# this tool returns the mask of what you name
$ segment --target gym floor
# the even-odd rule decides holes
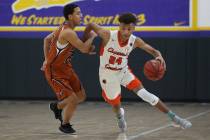
[[[54,115],[48,108],[49,101],[8,101],[4,100],[0,102],[0,140],[164,140],[210,140],[210,103],[166,103],[170,108],[180,116],[190,120],[193,124],[192,128],[184,129],[172,127],[171,123],[167,116],[149,105],[149,104],[141,102],[126,102],[122,104],[125,110],[128,128],[126,133],[121,133],[117,126],[117,122],[110,106],[103,102],[86,102],[79,105],[72,119],[72,123],[77,132],[77,135],[70,135],[61,133],[58,129],[60,124],[59,121],[54,119]]]

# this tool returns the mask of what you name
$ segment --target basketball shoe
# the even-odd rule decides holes
[[[55,119],[59,119],[62,124],[62,110],[57,108],[57,103],[56,102],[54,103],[50,103],[49,106],[50,110],[54,113],[55,117]]]
[[[125,132],[127,128],[127,124],[125,120],[125,113],[123,108],[120,108],[120,113],[118,116],[117,114],[118,126],[120,128],[122,132]]]

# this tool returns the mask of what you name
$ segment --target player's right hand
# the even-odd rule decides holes
[[[47,63],[46,59],[43,63],[42,67],[40,69],[41,71],[45,71]]]
[[[166,70],[166,65],[165,61],[162,56],[159,56],[155,58],[156,60],[160,61],[161,65],[163,65],[165,72]]]

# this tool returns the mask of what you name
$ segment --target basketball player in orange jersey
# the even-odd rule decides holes
[[[59,130],[65,133],[75,134],[75,131],[70,123],[73,114],[78,104],[79,103],[84,101],[86,96],[84,89],[78,77],[74,71],[72,67],[71,60],[72,55],[75,49],[77,49],[83,53],[90,53],[93,49],[92,43],[94,43],[94,37],[93,35],[83,43],[78,37],[74,29],[78,25],[80,24],[82,16],[80,8],[74,4],[69,4],[64,7],[63,12],[64,16],[66,20],[56,31],[48,35],[44,40],[44,54],[45,60],[41,69],[45,72],[45,76],[49,84],[55,93],[59,102],[50,103],[50,109],[54,112],[55,118],[60,120],[61,124]],[[63,111],[63,118],[62,115],[62,109]]]
[[[137,94],[140,98],[149,103],[157,108],[162,112],[168,115],[171,120],[183,128],[189,128],[192,124],[188,121],[181,118],[170,110],[158,97],[151,93],[146,90],[141,82],[131,71],[128,66],[128,57],[131,51],[136,48],[139,48],[145,51],[154,57],[155,59],[160,61],[162,65],[166,68],[164,60],[160,52],[152,47],[146,43],[140,38],[132,34],[134,32],[137,19],[135,15],[131,13],[127,13],[120,15],[119,20],[120,24],[119,26],[119,30],[111,31],[105,29],[96,24],[92,23],[88,24],[84,33],[87,34],[92,30],[98,35],[98,44],[100,44],[100,40],[102,42],[100,50],[100,59],[99,76],[100,82],[102,89],[102,95],[106,102],[112,105],[114,111],[118,120],[118,125],[121,131],[125,131],[127,126],[124,115],[124,110],[121,106],[121,85],[132,91]]]

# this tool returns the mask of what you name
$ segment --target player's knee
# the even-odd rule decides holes
[[[118,96],[118,98],[111,100],[109,100],[105,99],[106,102],[112,106],[119,106],[120,104],[120,98]]]
[[[83,95],[79,98],[78,99],[78,103],[84,102],[86,99],[86,95],[85,94]]]
[[[77,104],[78,100],[76,96],[74,95],[76,94],[72,94],[70,95],[66,98],[65,99],[68,105],[69,104]]]
[[[109,104],[113,106],[116,106],[120,105],[121,99],[121,95],[120,94],[116,97],[107,97],[105,93],[103,92],[102,91],[102,95],[105,101]]]
[[[149,103],[154,106],[158,103],[159,99],[158,97],[153,94],[152,94],[145,89],[143,88],[144,89],[140,89],[137,93],[137,95],[145,101]]]
[[[80,96],[77,96],[78,100],[78,103],[84,102],[86,99],[86,94],[84,89],[80,91],[82,93],[78,95]]]

